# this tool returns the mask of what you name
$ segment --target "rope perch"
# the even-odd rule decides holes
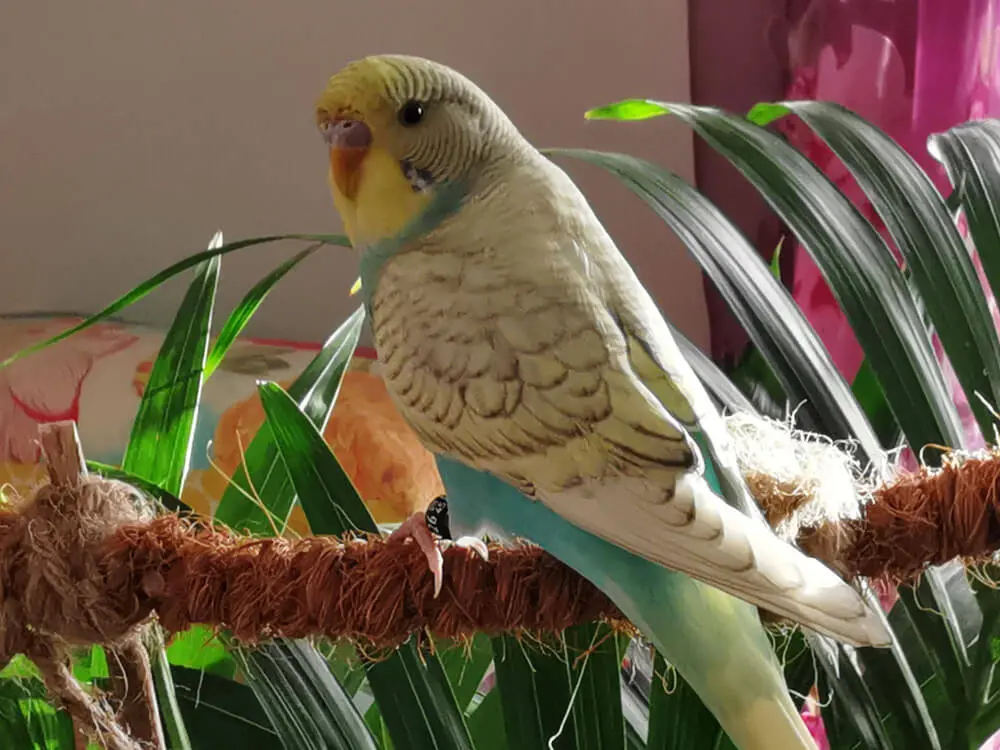
[[[250,540],[227,531],[194,528],[192,523],[168,514],[146,525],[121,529],[106,549],[105,566],[132,571],[132,581],[123,583],[125,590],[139,584],[143,609],[155,612],[165,629],[179,632],[197,623],[224,627],[243,642],[255,642],[273,637],[350,639],[372,648],[391,648],[426,630],[441,638],[510,631],[560,632],[575,624],[602,619],[620,620],[623,616],[597,588],[542,550],[528,544],[508,547],[491,544],[489,562],[456,547],[444,550],[446,581],[436,599],[424,556],[414,544],[384,541],[374,536],[349,538],[309,537],[294,541],[278,538]]]
[[[142,613],[155,613],[166,630],[178,632],[198,623],[227,629],[245,643],[276,637],[347,638],[375,648],[393,647],[424,631],[445,638],[511,631],[560,632],[573,625],[602,619],[627,628],[623,615],[602,592],[572,570],[534,545],[491,546],[488,562],[456,546],[444,549],[445,584],[436,599],[424,556],[414,544],[388,542],[376,536],[249,539],[227,530],[206,528],[171,514],[121,529],[106,544],[100,566],[108,572],[108,599],[125,600],[137,593]],[[981,561],[1000,546],[997,488],[1000,484],[1000,455],[947,465],[936,474],[926,470],[880,488],[862,518],[800,528],[798,538],[804,549],[850,577],[884,578],[894,584],[912,582],[925,567],[958,558]]]
[[[179,632],[196,623],[229,631],[240,641],[251,644],[276,637],[348,638],[368,648],[391,648],[418,634],[460,638],[478,632],[559,632],[579,623],[604,620],[623,630],[632,629],[617,608],[592,584],[540,549],[529,544],[491,545],[489,561],[456,546],[444,549],[445,583],[438,599],[422,553],[413,545],[370,536],[253,539],[173,515],[155,517],[144,499],[130,485],[86,474],[74,424],[60,423],[41,427],[41,439],[51,481],[26,503],[0,510],[0,668],[19,652],[35,661],[52,695],[69,711],[80,734],[97,738],[111,750],[164,747],[142,634],[155,616],[168,631]],[[840,515],[808,509],[814,491],[741,466],[754,493],[777,532],[851,579],[862,575],[896,584],[912,582],[925,567],[961,557],[966,563],[987,561],[1000,545],[1000,451],[973,457],[951,456],[939,470],[924,469],[874,488],[869,503]],[[99,643],[108,648],[112,690],[108,696],[89,693],[71,677],[70,648]]]

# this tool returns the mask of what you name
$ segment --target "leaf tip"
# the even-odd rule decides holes
[[[670,110],[665,105],[646,99],[629,99],[599,107],[593,108],[585,112],[584,116],[585,120],[605,120],[628,121],[642,120],[670,114]]]
[[[768,125],[790,114],[791,110],[787,106],[777,103],[769,103],[765,102],[756,104],[746,115],[747,120],[756,125],[763,127]]]

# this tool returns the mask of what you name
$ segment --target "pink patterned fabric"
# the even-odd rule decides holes
[[[97,324],[71,341],[64,341],[12,365],[0,372],[0,461],[36,462],[39,456],[37,437],[39,424],[61,420],[78,420],[81,390],[84,381],[96,362],[131,346],[138,339],[117,323]],[[26,325],[20,321],[0,320],[0,360],[37,341],[58,333],[76,321],[54,318]]]
[[[1000,0],[791,0],[782,58],[788,60],[791,81],[785,98],[835,101],[845,105],[892,135],[923,167],[944,195],[951,189],[944,171],[925,149],[928,136],[972,119],[1000,116],[1000,90],[997,77],[1000,49]],[[827,285],[807,253],[795,245],[792,294],[827,347],[839,371],[852,380],[862,360],[862,351]],[[779,125],[790,141],[814,161],[857,206],[887,240],[886,228],[842,164],[804,124],[791,118]],[[934,346],[955,399],[969,448],[981,447],[984,442],[969,405],[936,337]],[[829,748],[818,709],[808,701],[802,715],[821,748]],[[994,322],[1000,329],[1000,312],[986,282],[980,260],[969,243],[969,249],[987,295]],[[997,732],[980,750],[1000,750],[1000,736]],[[895,592],[879,591],[887,611],[895,601]],[[900,461],[906,468],[916,468],[914,456],[908,452]],[[959,229],[968,237],[963,220]]]
[[[43,476],[38,439],[39,425],[64,420],[76,421],[87,457],[116,466],[121,460],[141,398],[147,388],[154,360],[163,343],[164,330],[120,322],[103,322],[0,369],[0,501],[32,496]],[[399,523],[443,492],[433,456],[423,448],[391,403],[372,350],[359,347],[348,366],[335,408],[322,433],[378,523]],[[315,356],[319,343],[239,338],[204,387],[194,427],[194,447],[180,499],[202,516],[211,517],[242,460],[244,451],[265,421],[257,390],[259,381],[272,381],[286,387]],[[81,318],[43,314],[0,316],[0,360],[74,326]],[[298,536],[310,533],[307,518],[298,504],[289,517],[289,530]]]

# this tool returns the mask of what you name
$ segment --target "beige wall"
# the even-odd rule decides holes
[[[349,59],[377,52],[403,52],[435,58],[460,69],[488,89],[536,144],[618,149],[659,160],[689,178],[694,174],[690,135],[682,126],[664,121],[627,125],[583,122],[582,113],[589,106],[639,94],[686,101],[689,97],[686,0],[540,0],[392,2],[385,0],[241,0],[92,0],[5,2],[0,19],[0,311],[95,310],[166,264],[202,248],[217,227],[230,239],[287,231],[320,232],[339,230],[326,190],[324,152],[312,124],[312,103],[329,75]],[[700,344],[708,343],[703,296],[697,269],[657,218],[610,177],[591,168],[572,168],[610,229],[671,318]],[[251,332],[270,337],[322,337],[354,306],[345,296],[356,266],[348,251],[330,250],[287,279],[267,302]],[[222,304],[231,306],[288,248],[250,250],[223,262]],[[170,294],[158,293],[129,316],[166,323],[183,287],[175,283]]]

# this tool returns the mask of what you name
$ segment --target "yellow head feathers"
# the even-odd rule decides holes
[[[396,233],[427,205],[433,188],[444,181],[462,177],[503,151],[504,145],[519,140],[513,126],[484,92],[462,75],[445,66],[413,56],[387,55],[364,58],[349,64],[331,78],[316,104],[315,119],[329,148],[330,179],[334,203],[354,244],[363,246]]]

